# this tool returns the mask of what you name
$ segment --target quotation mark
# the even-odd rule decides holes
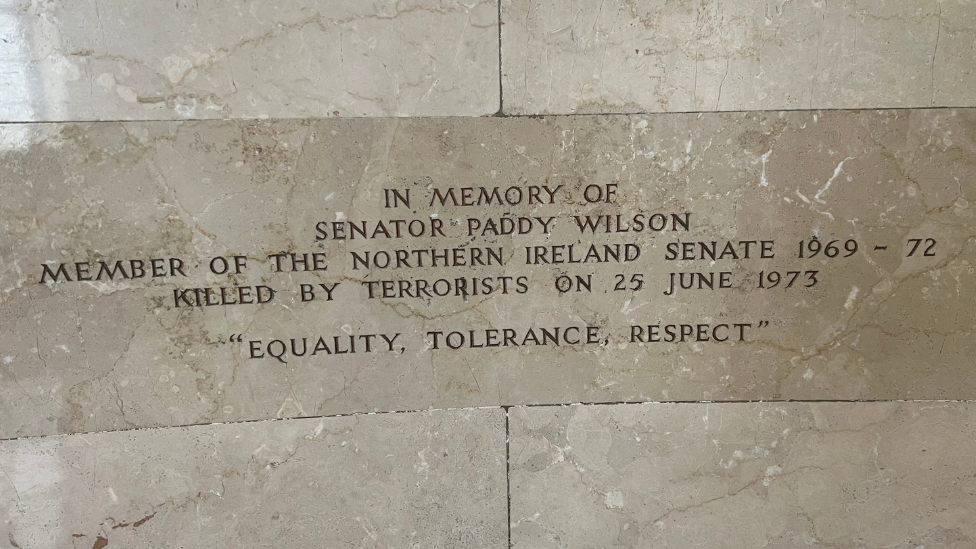
[[[240,343],[243,341],[243,334],[231,334],[229,338],[229,342],[233,342]]]
[[[757,328],[761,328],[768,327],[770,323],[769,321],[763,320],[761,321],[759,321]]]

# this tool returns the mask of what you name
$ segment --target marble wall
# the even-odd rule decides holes
[[[968,457],[976,448],[976,415],[971,404],[919,402],[660,404],[518,408],[510,409],[512,542],[514,547],[857,547],[972,547],[976,537],[972,513],[976,505],[976,467]]]
[[[695,0],[665,1],[640,0],[573,1],[502,0],[503,79],[506,114],[553,114],[619,112],[658,112],[971,106],[976,76],[973,60],[976,23],[972,2],[967,0],[927,1],[903,0],[873,1],[845,0],[712,2]]]
[[[295,0],[264,2],[10,0],[0,10],[0,548],[226,547],[717,548],[976,548],[976,345],[976,4],[971,0],[568,1],[536,0]],[[678,271],[717,276],[717,286],[672,287]]]

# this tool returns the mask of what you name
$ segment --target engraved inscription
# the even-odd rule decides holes
[[[351,300],[417,300],[423,303],[481,297],[508,299],[507,306],[561,294],[622,292],[632,296],[655,290],[668,297],[687,292],[756,292],[765,290],[802,291],[814,289],[833,269],[862,249],[853,234],[831,233],[829,241],[813,234],[788,251],[775,238],[696,240],[683,235],[703,236],[695,225],[693,212],[587,213],[592,205],[621,210],[627,197],[616,183],[584,186],[578,195],[561,186],[534,185],[501,187],[433,187],[421,194],[410,188],[384,188],[381,209],[410,208],[416,193],[428,207],[443,207],[452,214],[464,208],[504,207],[505,215],[444,220],[431,213],[429,218],[316,221],[312,246],[363,239],[375,248],[343,252],[333,245],[320,252],[283,251],[256,258],[240,255],[199,258],[107,259],[39,264],[40,284],[161,278],[165,280],[187,278],[190,264],[206,274],[230,277],[249,274],[249,263],[271,273],[364,272],[364,276],[382,278],[358,280],[358,284],[296,282],[289,286],[247,285],[172,288],[172,299],[163,307],[180,308],[268,304],[285,299],[292,303],[334,302],[337,292],[349,292]],[[766,319],[746,322],[645,323],[613,328],[604,325],[504,327],[483,326],[421,332],[422,340],[410,341],[403,333],[291,336],[243,341],[247,359],[286,362],[292,358],[405,351],[420,348],[430,352],[516,347],[609,345],[610,340],[636,344],[745,342],[770,323]],[[526,266],[563,265],[550,284],[530,284],[529,275],[508,276],[506,268],[519,263]],[[935,238],[903,238],[903,257],[938,257]],[[523,235],[538,244],[514,246],[473,246],[477,238]],[[434,238],[446,248],[382,248],[387,240],[427,241]],[[543,206],[580,209],[581,214],[525,215]],[[624,242],[602,243],[591,240],[598,234],[623,234]],[[647,241],[625,240],[633,234],[647,232],[655,235],[649,254]],[[816,260],[829,271],[806,269],[803,260]],[[704,265],[720,265],[724,270],[688,270]],[[888,252],[889,244],[873,243],[874,251]],[[416,270],[433,272],[429,277],[411,276]],[[630,263],[636,272],[614,272]]]

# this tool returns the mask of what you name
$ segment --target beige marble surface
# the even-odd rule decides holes
[[[583,0],[502,0],[503,111],[508,114],[720,111],[786,109],[842,109],[976,105],[976,4],[969,0],[913,0],[759,1],[717,2],[701,0],[614,0],[598,2]]]
[[[708,0],[289,0],[262,2],[9,0],[0,9],[0,548],[486,548],[971,549],[976,546],[976,369],[976,0],[787,0],[724,2]]]
[[[0,121],[51,121],[160,119],[487,115],[499,110],[498,6],[494,1],[418,0],[355,0],[248,2],[200,2],[193,0],[134,2],[119,0],[81,2],[13,0],[0,7]]]
[[[817,399],[970,399],[976,392],[974,369],[976,230],[976,112],[946,109],[916,111],[452,119],[117,123],[3,126],[0,282],[0,437],[378,411],[578,402]],[[467,206],[481,187],[524,197],[520,204]],[[703,273],[712,283],[668,295],[671,273]],[[386,189],[413,192],[411,207],[385,208]],[[211,265],[245,256],[241,274],[212,274]],[[422,236],[394,238],[398,218],[427,228]],[[370,237],[335,239],[334,222],[344,231],[366,224]],[[322,270],[301,270],[282,251],[320,262]],[[814,240],[827,252],[799,259],[798,244]],[[374,261],[381,252],[393,258],[399,249],[409,254],[400,266]],[[646,230],[652,215],[668,215],[665,231]],[[644,231],[617,233],[618,222],[635,229],[635,215],[643,215]],[[271,303],[255,304],[261,286],[277,291]],[[522,223],[527,234],[503,235],[505,223]],[[611,202],[587,203],[595,191],[615,194]],[[769,241],[771,259],[762,259],[759,241]],[[715,241],[719,255],[715,260],[702,253]],[[596,232],[579,227],[586,220],[600,220]],[[472,266],[474,248],[490,263]],[[151,276],[151,259],[158,259],[160,277]],[[670,221],[688,216],[688,231]],[[560,328],[559,345],[545,337]],[[429,249],[442,256],[434,268]],[[392,238],[376,232],[381,221]],[[356,261],[370,253],[370,267]]]
[[[25,549],[143,547],[250,548],[366,547],[499,548],[507,546],[506,513],[505,412],[499,408],[260,422],[0,441],[0,546]]]
[[[517,408],[510,410],[512,543],[515,548],[673,548],[702,547],[783,549],[809,546],[838,548],[916,548],[961,549],[976,546],[976,524],[971,520],[976,503],[976,465],[970,457],[976,449],[976,413],[971,405],[959,403],[889,403],[695,404],[659,404]]]

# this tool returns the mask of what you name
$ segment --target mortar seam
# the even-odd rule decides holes
[[[893,403],[976,404],[976,400],[958,399],[777,399],[773,400],[761,399],[750,400],[742,399],[739,400],[676,400],[658,401],[654,400],[630,401],[559,402],[553,403],[508,404],[474,407],[435,408],[357,412],[291,417],[250,419],[222,422],[205,422],[174,425],[154,425],[121,429],[50,434],[0,438],[0,443],[21,440],[92,435],[108,433],[125,433],[137,431],[172,429],[185,429],[218,425],[234,425],[267,422],[321,419],[396,414],[415,414],[427,412],[456,412],[478,410],[503,410],[507,413],[512,408],[559,407],[584,406],[706,404],[712,405],[761,404],[810,404],[825,403],[848,404]]]
[[[225,122],[258,123],[298,121],[357,120],[411,120],[471,119],[475,120],[489,118],[518,119],[536,119],[578,117],[616,116],[624,117],[639,116],[656,116],[734,114],[742,115],[768,113],[846,113],[900,111],[956,110],[960,109],[973,110],[976,106],[955,105],[951,106],[891,106],[832,108],[794,108],[738,110],[664,111],[632,111],[530,114],[514,114],[498,113],[482,115],[456,115],[448,114],[437,116],[428,115],[420,116],[396,116],[330,117],[326,116],[296,117],[289,116],[268,118],[250,117],[228,118],[188,118],[132,119],[86,119],[82,118],[61,120],[16,120],[0,121],[0,125],[88,124],[103,123]]]
[[[513,548],[512,541],[512,526],[511,503],[511,481],[510,444],[510,407],[503,407],[505,412],[505,453],[506,475],[507,521],[508,545],[509,549]]]

